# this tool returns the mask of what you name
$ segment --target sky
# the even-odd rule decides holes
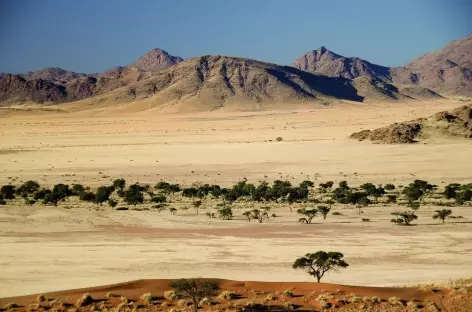
[[[58,67],[79,72],[90,73],[101,72],[114,66],[129,64],[153,48],[160,48],[172,54],[187,58],[201,55],[212,54],[244,57],[286,65],[305,53],[323,46],[343,56],[356,56],[384,66],[400,66],[425,53],[440,48],[449,42],[472,33],[472,0],[291,0],[127,0],[42,0],[0,0],[0,72],[21,73],[47,67]]]

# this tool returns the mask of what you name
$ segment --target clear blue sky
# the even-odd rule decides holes
[[[60,67],[80,72],[100,72],[116,65],[124,65],[130,63],[152,48],[161,48],[172,54],[186,58],[206,54],[217,54],[252,58],[280,64],[288,64],[304,53],[324,45],[331,50],[346,56],[357,56],[379,64],[393,66],[402,65],[425,52],[440,48],[450,41],[472,33],[472,0],[464,0],[242,0],[127,0],[42,0],[0,0],[0,72],[24,72],[46,67]]]

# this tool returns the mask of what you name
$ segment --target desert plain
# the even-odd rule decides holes
[[[242,111],[236,105],[225,111],[176,113],[154,109],[133,112],[125,105],[82,110],[66,105],[24,109],[2,108],[0,112],[0,182],[18,184],[31,179],[49,187],[57,183],[79,183],[93,187],[110,184],[112,180],[122,177],[130,184],[136,182],[153,185],[161,180],[188,186],[196,182],[230,186],[244,178],[250,182],[288,180],[295,184],[308,179],[316,184],[331,180],[337,183],[344,180],[355,186],[365,183],[406,185],[414,179],[423,179],[442,187],[449,183],[470,183],[472,179],[472,141],[439,138],[422,143],[405,145],[388,145],[350,140],[347,136],[356,131],[384,126],[395,122],[429,116],[465,104],[460,100],[443,99],[432,101],[362,103],[338,102],[329,105],[307,104],[286,108],[278,106],[262,111]],[[290,267],[296,257],[319,250],[330,250],[343,252],[350,268],[326,275],[323,282],[367,286],[396,286],[426,283],[442,283],[472,276],[472,211],[470,206],[453,207],[453,214],[464,217],[441,223],[431,218],[436,207],[427,203],[419,209],[416,226],[400,227],[390,223],[390,213],[403,209],[395,205],[372,205],[363,209],[362,217],[355,206],[334,204],[332,211],[342,212],[341,216],[329,215],[326,220],[318,218],[311,224],[299,224],[297,214],[284,203],[274,204],[270,209],[278,216],[263,223],[247,222],[238,208],[233,220],[208,219],[204,213],[215,207],[215,202],[204,200],[198,216],[189,203],[178,202],[178,208],[187,205],[188,210],[180,210],[173,216],[166,211],[140,210],[117,211],[108,207],[68,200],[57,207],[10,204],[0,207],[0,298],[116,283],[140,279],[162,279],[197,276],[247,281],[313,281],[312,277]],[[362,222],[360,218],[369,218],[371,222]]]

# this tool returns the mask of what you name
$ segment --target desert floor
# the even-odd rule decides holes
[[[161,179],[184,184],[195,182],[231,184],[245,177],[251,182],[276,179],[334,181],[347,180],[354,185],[366,182],[403,184],[418,177],[440,185],[449,182],[471,182],[472,142],[454,141],[402,146],[361,143],[346,138],[351,132],[427,116],[465,103],[446,101],[379,104],[336,104],[330,107],[303,108],[295,111],[198,113],[183,115],[162,115],[157,111],[135,112],[131,115],[124,110],[79,112],[69,114],[28,112],[0,117],[0,184],[17,183],[31,179],[49,185],[59,182],[99,185],[107,183],[114,178],[123,177],[130,182],[155,183]],[[334,250],[343,252],[351,266],[338,274],[329,274],[326,282],[361,285],[394,285],[455,279],[472,276],[472,211],[470,207],[453,208],[455,214],[465,217],[461,222],[440,224],[430,218],[434,208],[422,207],[419,213],[420,219],[417,226],[399,227],[391,224],[389,215],[396,207],[368,207],[363,214],[373,222],[362,223],[356,209],[346,209],[341,217],[330,216],[311,225],[296,224],[297,216],[285,207],[275,211],[281,217],[264,224],[247,223],[240,217],[235,221],[207,220],[205,216],[196,216],[193,210],[171,217],[167,212],[98,210],[83,208],[62,209],[8,206],[0,208],[0,295],[8,296],[113,283],[142,278],[170,278],[194,276],[215,277],[239,280],[307,281],[311,278],[302,272],[293,271],[290,265],[297,256],[318,250]],[[274,141],[280,135],[282,142]]]

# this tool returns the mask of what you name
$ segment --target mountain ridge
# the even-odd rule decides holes
[[[23,74],[0,73],[0,105],[5,105],[29,102],[44,103],[65,103],[95,97],[133,101],[140,98],[151,98],[157,102],[167,103],[192,99],[197,102],[210,101],[215,105],[223,105],[227,102],[240,100],[255,103],[270,102],[316,101],[324,97],[358,101],[381,100],[404,100],[441,98],[441,94],[472,95],[472,69],[465,67],[472,63],[471,56],[465,50],[472,45],[472,35],[452,42],[439,50],[428,53],[413,60],[403,67],[387,67],[375,64],[356,57],[345,57],[329,50],[324,46],[305,54],[296,60],[289,66],[280,65],[242,58],[216,55],[204,55],[185,60],[158,48],[152,49],[129,65],[112,67],[102,73],[84,74],[53,67]],[[142,85],[148,85],[148,90],[143,90]]]

